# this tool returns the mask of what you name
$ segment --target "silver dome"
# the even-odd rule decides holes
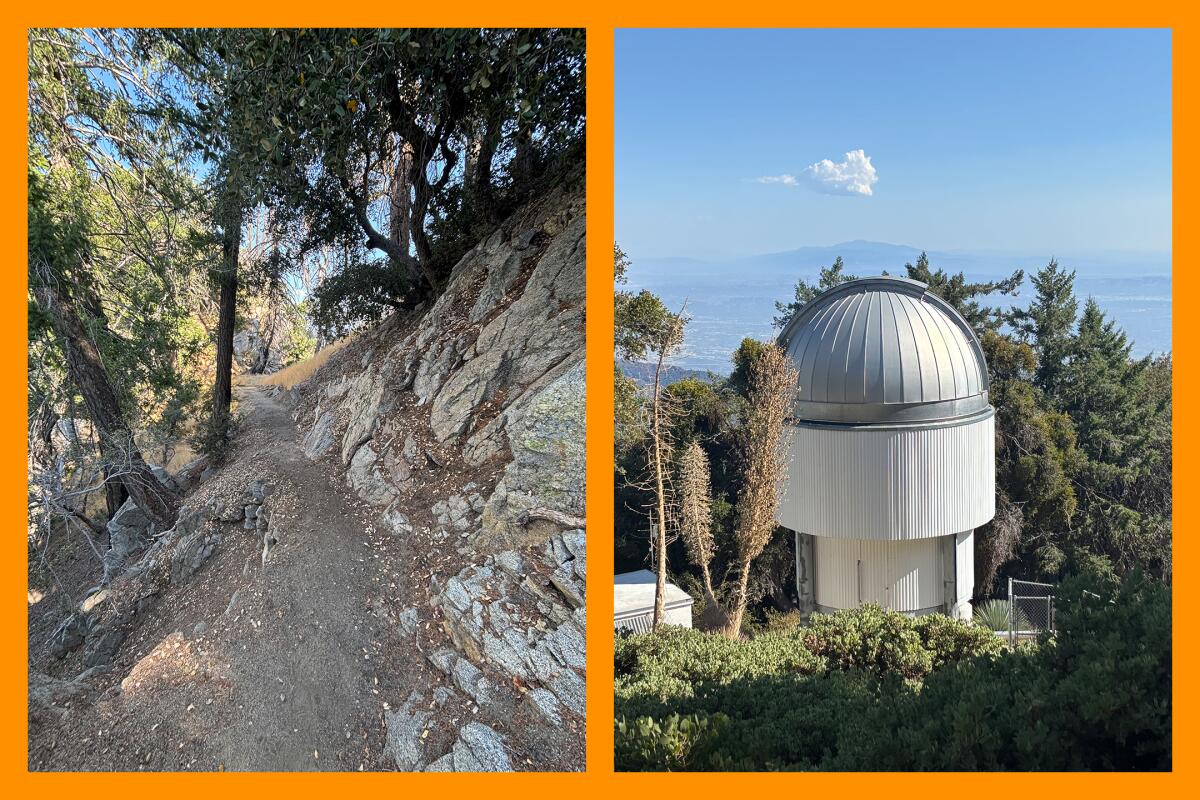
[[[799,421],[870,424],[953,420],[993,413],[986,396],[989,385],[987,366],[979,341],[964,318],[946,302],[928,291],[925,284],[904,278],[880,277],[850,281],[823,292],[803,307],[783,329],[777,342],[791,358],[799,372],[799,387],[793,416]]]

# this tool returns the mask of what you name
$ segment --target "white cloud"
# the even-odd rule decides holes
[[[786,174],[775,176],[765,176],[757,178],[756,182],[764,184],[780,184],[790,186],[796,186],[800,184],[794,175]]]
[[[877,172],[865,150],[857,149],[846,153],[843,161],[836,163],[827,158],[807,167],[800,177],[789,174],[759,177],[756,182],[766,184],[776,184],[794,187],[806,185],[820,192],[829,194],[869,196],[873,195],[872,186],[878,181]]]

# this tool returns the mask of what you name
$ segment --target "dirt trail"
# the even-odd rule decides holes
[[[381,530],[376,517],[335,480],[329,466],[306,459],[297,428],[286,409],[261,389],[243,386],[238,392],[243,422],[230,460],[188,500],[194,503],[213,497],[234,498],[257,478],[270,483],[271,531],[278,541],[263,568],[260,535],[228,522],[222,546],[193,578],[168,590],[126,640],[95,704],[74,711],[30,746],[30,767],[45,769],[213,769],[266,771],[388,769],[383,753],[383,697],[401,696],[416,679],[419,654],[399,645],[389,610],[405,593],[404,576],[384,567],[379,552],[403,559],[404,542]]]
[[[307,459],[298,441],[298,430],[284,407],[258,389],[244,389],[242,399],[254,443],[265,433],[265,470],[259,475],[274,486],[272,531],[278,540],[259,579],[264,616],[277,617],[263,620],[244,649],[232,647],[229,670],[247,725],[224,729],[210,742],[217,758],[228,769],[293,770],[320,768],[320,755],[349,767],[350,748],[359,749],[374,676],[369,657],[376,648],[375,617],[368,615],[368,596],[372,590],[372,554],[364,535],[367,525],[326,474],[326,468]],[[257,598],[249,598],[244,613],[254,613]]]

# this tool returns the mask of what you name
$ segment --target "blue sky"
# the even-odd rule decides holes
[[[1169,31],[618,30],[616,37],[616,234],[632,258],[679,256],[716,258],[867,239],[938,249],[1057,254],[1171,250],[1171,40]]]

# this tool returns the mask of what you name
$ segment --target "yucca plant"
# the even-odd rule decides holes
[[[973,618],[975,623],[994,631],[1006,631],[1010,629],[1009,617],[1010,613],[1010,605],[1008,600],[994,599],[976,605],[973,612]],[[1030,625],[1028,617],[1017,607],[1012,624],[1012,630],[1028,630]]]

